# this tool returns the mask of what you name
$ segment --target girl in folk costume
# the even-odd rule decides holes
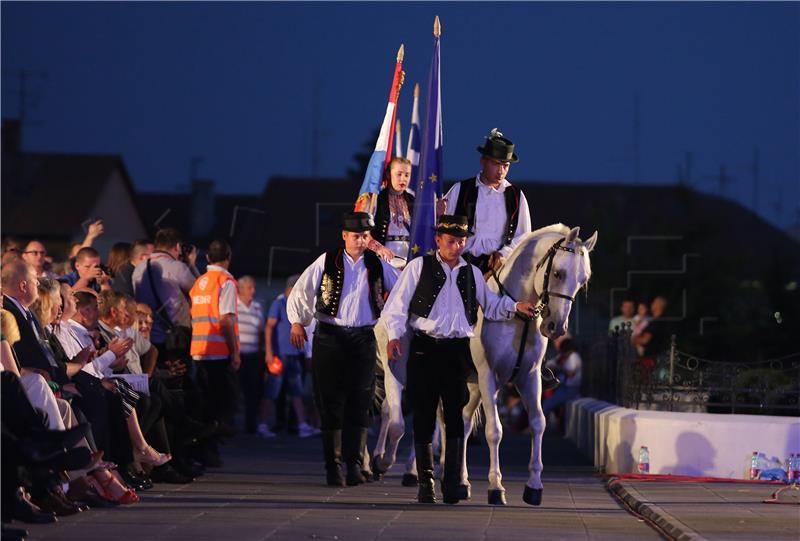
[[[368,247],[397,268],[403,268],[406,264],[409,248],[411,216],[414,204],[414,196],[407,190],[410,180],[412,166],[410,160],[400,157],[394,157],[390,162],[384,174],[384,187],[378,195],[375,219],[375,227],[371,232],[372,239]]]

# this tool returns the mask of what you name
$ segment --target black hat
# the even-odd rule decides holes
[[[476,147],[482,156],[504,162],[516,163],[520,160],[514,152],[514,144],[495,128],[494,128],[486,139],[485,145]]]
[[[375,226],[375,225],[372,215],[366,212],[348,212],[343,214],[342,219],[342,228],[344,231],[357,232],[371,231]]]
[[[440,216],[435,231],[440,234],[447,234],[458,237],[464,237],[471,236],[474,234],[469,231],[468,217],[456,215],[445,215]]]

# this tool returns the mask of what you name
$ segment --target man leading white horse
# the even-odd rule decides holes
[[[517,311],[530,316],[535,308],[528,302],[515,302],[508,297],[498,295],[487,288],[479,269],[461,258],[470,231],[466,216],[441,215],[436,232],[437,253],[412,260],[403,271],[384,308],[381,318],[388,331],[387,357],[394,362],[402,356],[400,339],[408,325],[413,333],[409,352],[407,372],[407,388],[414,417],[413,423],[419,487],[418,498],[419,503],[436,503],[433,470],[432,438],[436,420],[436,409],[440,399],[443,405],[446,437],[444,474],[442,484],[443,502],[453,504],[465,498],[459,489],[464,451],[464,426],[462,414],[468,395],[466,380],[473,368],[469,348],[469,338],[473,336],[480,304],[486,318],[492,320],[510,320]]]

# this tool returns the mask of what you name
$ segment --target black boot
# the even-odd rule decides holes
[[[446,438],[445,461],[442,482],[442,494],[444,503],[451,504],[457,503],[464,498],[460,486],[462,467],[462,463],[464,452],[464,442],[463,438]]]
[[[341,469],[342,459],[342,430],[327,430],[322,432],[323,449],[324,453],[326,474],[326,482],[328,486],[335,486],[340,487],[345,486],[345,481],[342,475]]]
[[[344,447],[344,458],[347,469],[346,484],[349,486],[354,486],[362,484],[366,482],[365,476],[362,472],[362,452],[366,444],[368,432],[366,428],[352,428],[345,431],[346,439],[343,443]]]
[[[435,492],[435,484],[433,472],[433,458],[432,443],[415,445],[416,462],[418,482],[418,503],[436,503]]]

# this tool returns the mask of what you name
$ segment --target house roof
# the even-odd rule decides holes
[[[114,171],[118,171],[134,206],[136,202],[134,189],[122,159],[119,155],[27,153],[4,153],[2,172],[2,228],[4,234],[60,240],[68,239],[81,232],[81,224],[88,219],[104,186]]]

